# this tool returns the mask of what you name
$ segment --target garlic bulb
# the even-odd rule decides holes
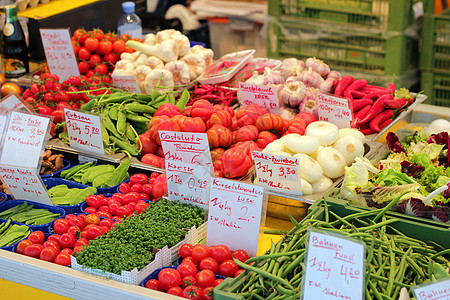
[[[125,52],[121,53],[120,58],[122,60],[131,61],[129,62],[134,62],[141,53],[138,51],[134,51],[136,52],[130,53]]]
[[[151,68],[152,69],[160,68],[164,68],[164,64],[163,61],[155,56],[149,56],[145,62],[145,65]]]
[[[178,31],[174,29],[166,29],[168,30],[164,30],[157,32],[156,37],[156,43],[161,43],[167,40],[172,39],[177,36],[182,35],[181,32]]]
[[[324,80],[320,74],[315,71],[311,68],[309,68],[306,72],[306,70],[301,73],[297,77],[298,80],[302,82],[308,86],[316,88],[319,88],[320,85]]]
[[[305,63],[306,67],[306,68],[311,69],[316,72],[320,74],[322,77],[326,77],[330,71],[330,67],[322,61],[318,59],[314,58],[310,57],[312,58],[308,58]]]
[[[282,84],[286,81],[284,79],[280,74],[280,73],[271,69],[266,67],[263,76],[264,78],[263,85],[275,84]]]
[[[330,72],[327,76],[327,79],[336,79],[340,80],[342,76],[341,75],[338,71],[333,71],[335,70],[331,71]]]
[[[149,56],[143,53],[142,53],[140,54],[139,55],[134,62],[135,67],[137,67],[141,65],[145,65],[146,61],[148,57]]]
[[[170,62],[165,65],[165,69],[171,72],[173,76],[173,80],[175,88],[176,87],[180,87],[184,85],[189,84],[190,80],[190,69],[188,65],[183,61],[180,60],[176,61]]]
[[[184,35],[177,35],[179,36],[175,36],[174,39],[176,41],[178,49],[178,57],[183,56],[190,52],[190,43],[188,37]]]
[[[186,55],[181,59],[189,66],[190,70],[190,79],[193,80],[199,77],[205,70],[206,66],[205,61],[200,55],[192,53],[190,53]]]
[[[154,45],[156,42],[156,35],[152,33],[150,33],[146,35],[144,39],[144,43],[150,45]]]
[[[279,100],[280,104],[283,104],[288,105],[292,107],[298,107],[298,106],[303,100],[307,92],[305,84],[297,81],[298,82],[290,82],[283,85],[280,89],[278,95]]]
[[[135,75],[136,79],[137,82],[142,92],[145,92],[144,84],[147,76],[152,70],[151,68],[145,65],[139,65],[141,66],[137,66],[133,73]]]
[[[257,71],[254,71],[252,77],[248,78],[245,82],[249,84],[262,85],[264,84],[264,75],[260,75]]]
[[[154,89],[160,92],[164,92],[172,91],[174,83],[173,76],[171,72],[165,69],[153,69],[146,77],[144,83],[144,87],[146,94],[151,94],[149,93]]]
[[[206,66],[210,65],[213,61],[214,53],[212,49],[206,48],[200,45],[195,45],[191,48],[191,52],[199,55],[205,60],[205,64]]]
[[[135,67],[133,63],[129,61],[125,60],[121,60],[117,62],[116,62],[114,71],[112,72],[117,74],[120,72],[121,74],[125,74],[125,73],[129,74],[133,74]]]
[[[290,76],[298,76],[305,68],[305,64],[302,60],[298,60],[295,58],[286,58],[288,59],[284,59],[280,67],[280,73],[282,77],[286,79]]]

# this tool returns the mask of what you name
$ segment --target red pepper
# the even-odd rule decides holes
[[[386,107],[390,108],[391,109],[399,109],[407,105],[408,101],[406,99],[402,98],[401,99],[397,99],[387,100],[385,101]]]
[[[351,123],[351,127],[354,128],[358,128],[358,124],[360,123],[360,120],[364,118],[370,110],[371,110],[372,106],[370,103],[369,105],[367,105],[355,113],[354,114],[353,119]]]
[[[343,93],[344,98],[347,98],[353,100],[353,97],[351,93],[353,91],[357,91],[366,86],[367,86],[367,80],[363,79],[358,79],[360,80],[356,80],[347,87]]]
[[[335,91],[334,96],[341,97],[346,88],[356,80],[353,76],[344,76],[339,82],[336,87]]]
[[[392,109],[387,109],[373,118],[370,122],[370,128],[375,132],[381,132],[380,125],[381,124],[394,116],[394,113]]]
[[[376,116],[384,110],[385,106],[385,100],[390,100],[394,98],[395,97],[391,94],[386,94],[381,96],[376,100],[371,109],[365,117],[361,120],[360,119],[359,123],[356,125],[359,126],[370,121]]]
[[[355,100],[352,102],[353,111],[354,113],[359,111],[363,108],[369,105],[372,105],[373,103],[374,102],[370,99],[365,98],[361,99]]]
[[[393,119],[391,118],[389,119],[388,119],[382,123],[381,123],[379,127],[380,127],[380,130],[384,129],[384,128],[392,122],[393,122]]]

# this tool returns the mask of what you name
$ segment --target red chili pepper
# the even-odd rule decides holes
[[[399,109],[407,105],[408,101],[406,99],[403,98],[399,99],[385,100],[385,106],[391,109]]]
[[[391,118],[389,119],[388,119],[382,123],[381,123],[379,127],[380,127],[380,130],[384,129],[384,128],[390,124],[392,121],[393,123],[393,119]]]
[[[367,80],[363,79],[358,79],[360,80],[356,80],[347,87],[343,93],[344,98],[348,98],[352,100],[353,100],[353,97],[351,93],[353,91],[357,91],[366,86],[367,86]]]
[[[366,93],[359,91],[355,91],[355,90],[351,92],[351,94],[354,100],[355,99],[359,99],[364,98],[367,93]]]
[[[391,94],[386,94],[381,96],[376,100],[371,109],[365,117],[357,124],[358,126],[362,124],[366,123],[370,121],[376,116],[384,110],[385,106],[385,100],[390,100],[394,98],[395,97]]]
[[[372,129],[368,128],[366,129],[360,129],[360,132],[364,134],[365,135],[369,135],[375,133]]]
[[[367,105],[354,114],[353,119],[351,123],[351,127],[353,128],[357,128],[359,123],[360,123],[361,119],[363,119],[371,109],[372,107],[372,105],[368,104],[370,105]]]
[[[363,108],[369,105],[371,105],[373,104],[373,100],[372,99],[362,98],[363,99],[358,99],[353,101],[352,103],[353,111],[354,113],[359,111]]]
[[[344,76],[339,82],[336,87],[334,94],[334,96],[341,97],[346,88],[356,80],[353,76],[351,76],[347,75],[349,76]]]
[[[370,128],[375,132],[381,132],[380,125],[381,124],[394,116],[394,113],[392,109],[387,109],[373,118],[370,122]]]

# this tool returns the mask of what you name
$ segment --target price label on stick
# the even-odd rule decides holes
[[[115,85],[116,85],[130,92],[141,94],[142,92],[138,84],[135,76],[133,75],[119,75],[112,73],[112,79]]]
[[[102,137],[101,130],[100,117],[94,115],[88,114],[65,108],[64,111],[68,133],[70,146],[75,149],[88,152],[100,154],[104,154],[103,142]]]
[[[46,139],[49,126],[49,118],[18,112],[12,112],[8,121],[6,133],[1,154],[0,164],[3,165],[18,166],[28,168],[36,168],[40,159],[41,152],[43,148],[44,140]]]
[[[302,282],[302,288],[301,299],[314,299],[329,300],[342,299],[359,300],[364,298],[364,266],[365,246],[361,241],[347,238],[342,235],[328,233],[324,230],[308,229],[308,241],[305,258],[305,263],[306,267]]]
[[[340,98],[329,95],[318,93],[317,95],[319,120],[331,122],[340,128],[350,128],[350,125],[353,118],[352,111],[348,99]]]
[[[170,160],[206,166],[211,166],[212,164],[210,149],[206,133],[194,133],[184,132],[164,131],[160,130],[159,134],[164,154],[165,159]]]
[[[0,175],[2,179],[8,187],[15,199],[29,199],[41,203],[49,205],[53,205],[49,197],[41,179],[36,169],[31,168],[27,168],[8,166],[0,166]]]
[[[270,190],[283,192],[296,195],[302,195],[300,173],[299,158],[274,155],[257,151],[253,151],[252,156],[255,163],[256,171],[259,185],[265,186]]]
[[[222,244],[226,245],[232,250],[243,249],[247,251],[250,256],[255,256],[257,250],[264,200],[264,188],[262,187],[230,180],[216,178],[212,177],[211,180],[209,202],[208,229],[207,234],[207,245],[215,245]]]
[[[429,282],[425,284],[419,285],[415,287],[412,287],[415,297],[419,300],[450,300],[450,278],[446,278],[435,282]]]
[[[259,105],[259,106],[267,108],[270,113],[278,114],[279,112],[278,96],[277,95],[276,87],[262,86],[258,85],[248,84],[240,82],[239,84],[241,103],[245,106],[249,105],[254,103]]]
[[[57,75],[61,82],[67,79],[71,76],[80,76],[77,62],[72,45],[69,29],[40,29],[41,38],[50,72]]]
[[[193,204],[198,206],[206,210],[208,206],[208,199],[209,185],[211,177],[210,172],[210,167],[196,165],[175,161],[165,160],[165,164],[168,188],[168,194],[169,200]]]

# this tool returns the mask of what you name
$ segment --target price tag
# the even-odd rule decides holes
[[[21,99],[20,96],[14,94],[10,94],[10,95],[2,99],[0,103],[0,114],[8,114],[8,113],[13,111],[22,110],[32,113],[27,107]]]
[[[415,287],[412,287],[415,297],[419,300],[450,300],[450,278],[446,278],[437,282],[430,282],[426,284],[419,285]]]
[[[168,194],[169,200],[193,204],[198,206],[206,210],[208,206],[208,200],[209,184],[211,179],[210,168],[205,166],[189,164],[175,161],[165,160],[166,176],[167,174]]]
[[[252,156],[255,163],[256,171],[259,185],[265,186],[274,191],[280,191],[291,194],[298,195],[302,195],[300,171],[299,158],[274,155],[257,151],[253,151]]]
[[[159,134],[164,154],[165,159],[193,164],[208,166],[212,165],[209,143],[206,133],[193,133],[185,132],[163,131],[159,131]]]
[[[137,82],[135,75],[119,75],[112,73],[112,79],[114,84],[128,91],[139,94],[142,93],[142,92]]]
[[[350,128],[350,125],[353,118],[352,111],[348,99],[340,98],[319,93],[317,95],[319,120],[327,121],[332,123],[341,128]]]
[[[259,105],[259,106],[267,108],[270,113],[279,114],[279,105],[276,87],[262,86],[258,85],[248,84],[240,82],[239,85],[241,99],[241,103],[245,106],[249,105],[254,103]]]
[[[255,256],[257,250],[263,207],[264,188],[262,187],[230,180],[215,178],[211,178],[209,205],[209,209],[207,239],[207,246],[212,245],[225,244],[232,250],[243,249],[247,251],[250,256]]]
[[[75,149],[98,154],[104,154],[103,142],[102,138],[100,120],[99,116],[83,113],[73,110],[64,108],[65,117],[68,133],[70,146]]]
[[[47,136],[50,120],[49,118],[18,112],[12,112],[8,123],[3,145],[0,162],[1,165],[18,166],[28,168],[36,168],[39,162],[44,142]]]
[[[41,37],[49,69],[52,74],[57,74],[61,82],[67,79],[71,76],[80,76],[77,62],[72,45],[69,29],[40,29]]]
[[[16,199],[27,199],[44,204],[53,205],[49,197],[41,179],[36,169],[31,168],[27,168],[8,166],[0,166],[0,175],[14,197]]]
[[[349,239],[342,235],[334,234],[332,235],[323,230],[308,229],[308,242],[305,260],[306,267],[302,283],[302,294],[301,299],[318,299],[325,300],[346,299],[364,299],[364,266],[365,246],[362,242],[353,239]]]

